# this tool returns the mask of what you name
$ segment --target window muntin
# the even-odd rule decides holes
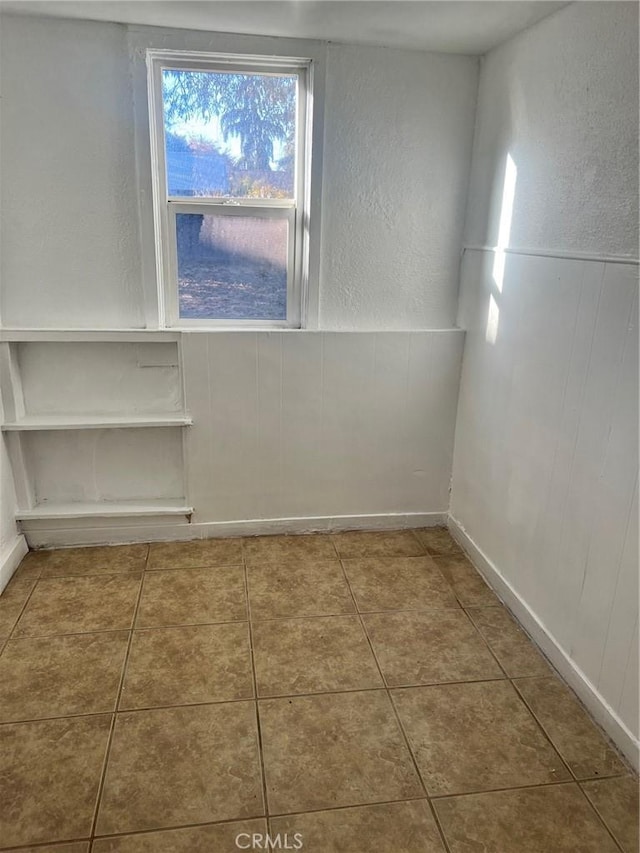
[[[152,143],[156,218],[156,250],[161,288],[161,312],[165,325],[258,326],[300,327],[307,234],[305,203],[308,166],[305,142],[308,135],[307,97],[309,62],[305,60],[210,56],[149,51]]]

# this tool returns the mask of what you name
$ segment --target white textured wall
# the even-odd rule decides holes
[[[132,102],[126,46],[121,27],[115,25],[2,16],[0,42],[2,92],[1,173],[2,256],[0,264],[3,323],[8,326],[37,327],[135,327],[144,326],[135,170]]]
[[[28,415],[115,415],[168,414],[181,412],[183,407],[182,392],[178,360],[178,345],[174,342],[147,343],[97,342],[86,343],[44,342],[30,342],[16,345],[18,368],[25,411]]]
[[[629,2],[580,2],[563,9],[488,54],[482,61],[465,243],[491,247],[497,243],[505,160],[509,153],[517,168],[517,188],[511,230],[510,246],[522,249],[536,248],[638,257],[638,3]]]
[[[597,698],[629,732],[628,744],[638,737],[638,321],[638,267],[630,263],[600,263],[598,256],[637,255],[638,117],[637,8],[624,3],[576,3],[487,55],[482,70],[468,228],[472,242],[496,244],[507,152],[517,169],[511,233],[503,229],[506,246],[533,249],[543,257],[470,251],[464,258],[459,322],[467,331],[456,432],[450,513],[555,640]],[[551,257],[576,252],[586,260]]]
[[[329,517],[403,513],[443,513],[447,510],[458,384],[464,334],[459,331],[399,333],[269,332],[219,333],[187,333],[183,335],[186,405],[194,421],[186,440],[188,499],[195,507],[194,522],[252,519]]]
[[[470,252],[462,267],[467,331],[456,434],[451,513],[542,622],[562,648],[636,736],[638,715],[638,286],[637,269],[631,266],[508,255],[502,292],[495,291],[492,253]],[[492,298],[499,312],[494,344],[487,337]]]
[[[136,178],[133,93],[126,27],[104,23],[3,16],[0,53],[3,103],[2,144],[2,313],[5,326],[56,327],[141,327],[153,313],[147,302],[154,299],[152,213],[149,203],[148,159],[140,158],[140,184]],[[321,265],[320,293],[311,293],[311,305],[320,304],[320,327],[336,329],[409,329],[450,326],[454,321],[462,221],[470,159],[478,59],[398,50],[331,45],[327,49],[327,84],[322,219]],[[322,44],[142,28],[133,32],[132,43],[184,49],[281,52],[324,57]],[[144,286],[140,244],[151,257]],[[318,62],[318,73],[324,76],[324,62]]]
[[[456,312],[459,262],[473,130],[478,64],[477,58],[366,47],[330,45],[327,54],[327,101],[325,133],[320,312],[320,327],[338,329],[432,328],[453,326]]]
[[[6,114],[2,126],[2,316],[6,327],[138,327],[155,315],[154,254],[143,57],[145,47],[306,55],[315,58],[316,90],[321,96],[328,76],[322,208],[315,211],[324,231],[311,254],[322,258],[320,290],[309,299],[325,332],[184,334],[184,380],[194,425],[186,431],[187,485],[196,523],[248,519],[446,511],[463,333],[456,331],[424,336],[415,329],[451,326],[454,321],[462,218],[470,159],[478,62],[470,58],[207,33],[124,27],[101,23],[8,17],[2,19],[2,77]],[[139,411],[135,398],[142,374],[123,346],[106,344],[25,344],[20,351],[27,409],[32,412]],[[86,495],[82,483],[93,476],[86,459],[117,459],[123,436],[106,449],[106,435],[86,438],[74,472],[71,439],[51,434],[25,439],[37,493],[62,499]],[[161,372],[148,370],[146,396],[175,408],[175,374],[168,367],[166,401],[154,380]],[[136,496],[136,467],[99,493]],[[66,383],[59,396],[50,392],[63,375]],[[315,159],[322,158],[322,126]]]

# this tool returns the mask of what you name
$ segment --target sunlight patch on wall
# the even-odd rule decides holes
[[[492,273],[494,283],[498,293],[502,294],[506,257],[506,251],[509,246],[517,177],[517,168],[510,154],[507,153],[497,242]],[[491,294],[485,335],[487,343],[494,344],[497,337],[500,309],[495,297]]]
[[[502,291],[505,263],[506,250],[509,246],[511,228],[517,176],[517,168],[509,153],[506,159],[504,183],[499,224],[498,238],[492,274],[498,291]]]
[[[490,299],[488,317],[485,337],[487,342],[491,344],[495,343],[497,336],[499,321],[499,308],[496,301],[491,294]]]

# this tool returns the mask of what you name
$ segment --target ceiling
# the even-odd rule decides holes
[[[482,54],[529,26],[568,4],[546,0],[499,0],[493,3],[486,0],[442,0],[438,2],[393,0],[372,2],[365,0],[325,0],[319,3],[312,0],[257,0],[194,0],[131,0],[2,0],[0,7],[3,12],[119,22],[133,24],[212,31],[281,36],[378,45],[453,53]]]

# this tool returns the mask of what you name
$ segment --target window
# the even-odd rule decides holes
[[[306,282],[309,153],[307,109],[310,67],[308,60],[150,51],[148,56],[154,201],[161,316],[167,326],[251,326],[300,327]]]

